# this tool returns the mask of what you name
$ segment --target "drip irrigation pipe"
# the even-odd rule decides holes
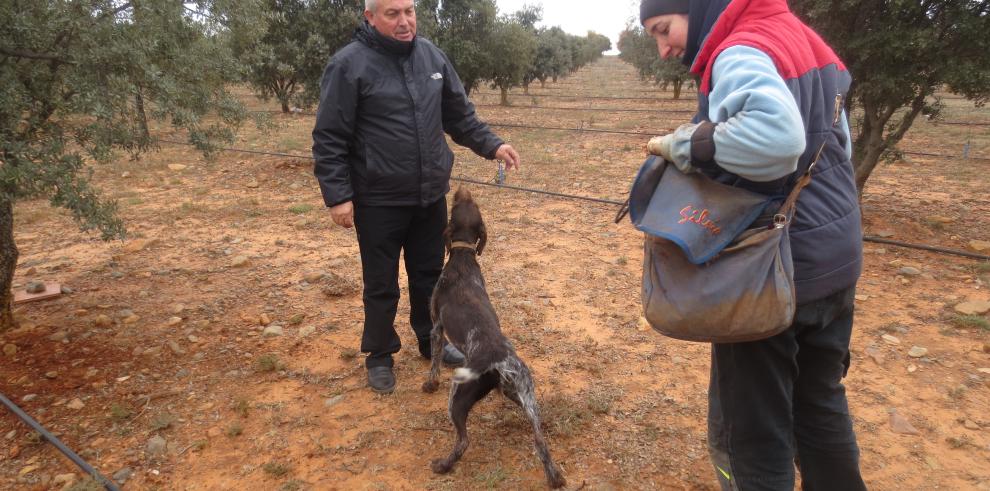
[[[871,236],[864,236],[863,241],[892,245],[902,247],[956,255],[969,258],[990,261],[990,256],[968,252],[932,246],[907,243]]]
[[[56,447],[59,451],[100,484],[109,491],[120,491],[114,482],[101,475],[98,471],[65,445],[35,420],[0,392],[0,402],[5,406],[16,416],[40,435],[44,439]]]
[[[662,114],[666,113],[675,114],[694,114],[698,111],[685,109],[638,109],[616,108],[594,108],[547,106],[525,105],[527,106],[503,106],[496,104],[477,104],[476,107],[514,109],[560,110],[569,111],[613,112],[626,112],[643,113]]]
[[[611,205],[621,206],[625,203],[616,200],[573,195],[503,184],[498,184],[461,177],[450,177],[455,181],[532,193],[555,197],[585,201]],[[863,241],[892,245],[900,247],[916,249],[948,254],[980,260],[990,260],[990,256],[950,249],[902,242],[870,236],[864,236]],[[313,160],[312,156],[297,155],[282,153],[221,147],[217,150],[245,153]],[[159,142],[186,146],[195,146],[189,143],[166,140],[159,140]]]

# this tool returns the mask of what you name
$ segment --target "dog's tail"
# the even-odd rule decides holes
[[[459,384],[466,383],[479,378],[481,374],[469,368],[461,367],[455,369],[453,373],[452,380],[455,383]]]

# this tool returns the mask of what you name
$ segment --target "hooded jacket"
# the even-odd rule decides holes
[[[447,194],[454,157],[444,137],[446,131],[456,143],[469,148],[482,157],[491,159],[503,142],[478,118],[450,61],[441,50],[424,38],[416,37],[410,44],[386,38],[366,22],[356,30],[353,41],[334,54],[326,68],[321,83],[321,99],[313,132],[315,171],[325,203],[328,207],[350,201],[367,206],[428,206]]]
[[[697,169],[718,181],[773,196],[785,197],[800,175],[806,171],[824,142],[824,148],[813,171],[810,185],[800,194],[790,235],[798,304],[809,302],[854,285],[861,271],[862,256],[861,220],[852,164],[849,132],[842,104],[852,79],[843,64],[821,38],[791,13],[785,0],[694,0],[691,6],[685,61],[699,78],[699,111],[694,124],[679,128],[672,145],[674,159]]]

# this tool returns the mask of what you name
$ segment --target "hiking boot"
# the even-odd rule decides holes
[[[388,394],[393,392],[396,384],[395,376],[391,367],[385,366],[377,366],[368,369],[368,384],[375,393],[382,394]]]
[[[448,343],[443,346],[442,353],[442,361],[446,366],[458,367],[464,365],[465,361],[465,357],[463,353],[456,348],[453,344]]]

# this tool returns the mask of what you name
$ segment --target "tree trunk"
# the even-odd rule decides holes
[[[523,84],[524,88],[524,94],[529,95],[529,87],[530,83],[528,82],[526,82]]]
[[[673,98],[676,100],[678,100],[681,94],[682,87],[683,83],[683,81],[678,80],[673,82],[673,93],[674,91]]]
[[[0,202],[0,333],[16,327],[16,322],[13,316],[12,309],[13,294],[11,287],[19,253],[14,240],[13,231],[13,206],[11,202],[4,200]]]
[[[506,87],[500,87],[501,97],[501,105],[504,106],[508,106],[510,105],[508,99],[508,88]]]
[[[142,88],[137,85],[135,96],[135,107],[139,120],[139,124],[141,132],[141,139],[145,142],[150,142],[150,134],[143,96]]]
[[[864,108],[863,124],[860,133],[856,138],[853,160],[856,184],[859,195],[861,196],[866,182],[878,163],[881,156],[886,149],[883,136],[885,121],[881,121],[881,117],[876,114],[873,106],[865,103]]]
[[[545,89],[546,87],[546,80],[545,78],[540,80],[541,85],[541,89]]]

